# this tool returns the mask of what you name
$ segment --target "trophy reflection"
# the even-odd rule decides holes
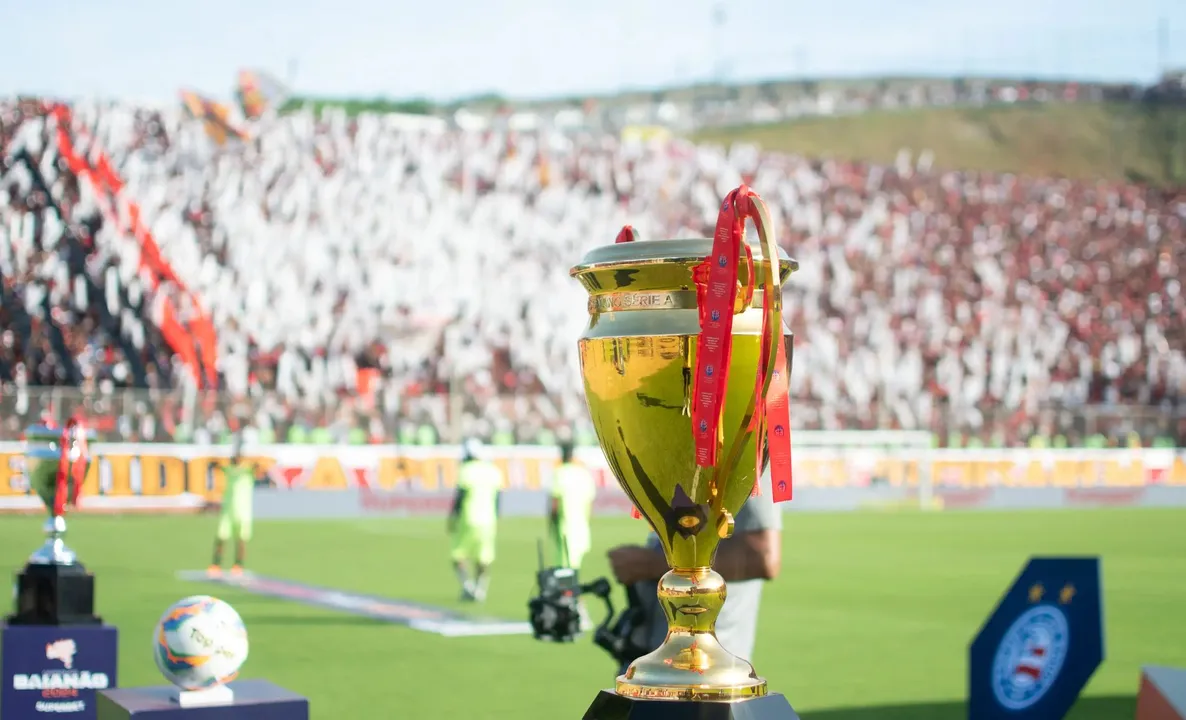
[[[602,692],[584,717],[590,719],[688,717],[686,703],[706,704],[695,717],[796,718],[784,697],[770,693],[750,663],[729,653],[717,640],[713,629],[727,595],[724,579],[711,567],[720,540],[733,534],[733,517],[755,490],[764,465],[770,463],[775,501],[787,499],[790,489],[789,418],[786,411],[789,358],[781,317],[781,286],[798,266],[776,245],[769,216],[760,198],[743,185],[724,200],[714,239],[635,241],[632,229],[625,228],[616,243],[591,250],[571,272],[589,292],[590,323],[579,342],[580,361],[592,421],[611,470],[637,510],[659,536],[670,569],[658,583],[658,598],[670,628],[660,648],[635,660],[616,681],[614,692]],[[744,239],[747,218],[757,225],[759,245],[751,247]]]
[[[29,427],[24,434],[25,475],[33,492],[42,500],[49,514],[44,525],[45,541],[29,558],[23,571],[18,575],[16,613],[7,620],[10,625],[79,625],[98,624],[102,621],[93,612],[94,578],[82,565],[64,540],[66,529],[65,514],[68,507],[75,505],[89,466],[88,439],[94,436],[79,419],[72,418],[61,428],[44,425]]]

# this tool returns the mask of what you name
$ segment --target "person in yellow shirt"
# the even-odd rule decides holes
[[[262,474],[262,469],[255,463],[242,457],[240,440],[236,439],[229,461],[222,462],[217,467],[223,473],[225,482],[212,561],[207,572],[212,576],[221,575],[224,544],[234,539],[234,558],[231,570],[232,575],[242,575],[247,545],[252,536],[253,514],[253,500],[256,478]]]
[[[574,448],[572,442],[565,442],[560,445],[561,463],[556,470],[550,496],[548,518],[549,531],[558,565],[578,570],[591,545],[591,516],[596,490],[594,478],[588,468],[574,458]]]
[[[480,459],[481,443],[475,440],[468,440],[463,446],[463,454],[456,491],[447,525],[451,540],[451,557],[455,573],[461,586],[461,600],[484,602],[488,590],[490,569],[495,558],[496,534],[504,476],[498,466],[487,460]],[[470,571],[471,564],[475,570],[472,577]]]

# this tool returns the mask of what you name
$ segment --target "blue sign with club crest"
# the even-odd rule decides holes
[[[970,646],[968,720],[1059,720],[1067,714],[1104,657],[1104,637],[1099,557],[1034,558],[1029,561],[982,627]]]

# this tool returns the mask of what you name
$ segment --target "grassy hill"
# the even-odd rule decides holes
[[[936,167],[1088,178],[1123,179],[1154,184],[1186,186],[1186,108],[1153,107],[1133,104],[1036,104],[966,108],[940,108],[878,112],[842,117],[816,117],[778,124],[706,129],[693,137],[699,142],[753,142],[768,150],[786,151],[811,157],[833,157],[891,162],[901,148],[933,151]]]

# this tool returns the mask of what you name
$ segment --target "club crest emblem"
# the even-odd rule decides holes
[[[995,698],[1002,707],[1015,711],[1023,710],[1036,704],[1055,683],[1066,659],[1069,642],[1069,629],[1066,617],[1061,610],[1052,605],[1043,604],[1031,608],[1019,617],[1009,628],[997,649],[992,666],[992,685]]]

